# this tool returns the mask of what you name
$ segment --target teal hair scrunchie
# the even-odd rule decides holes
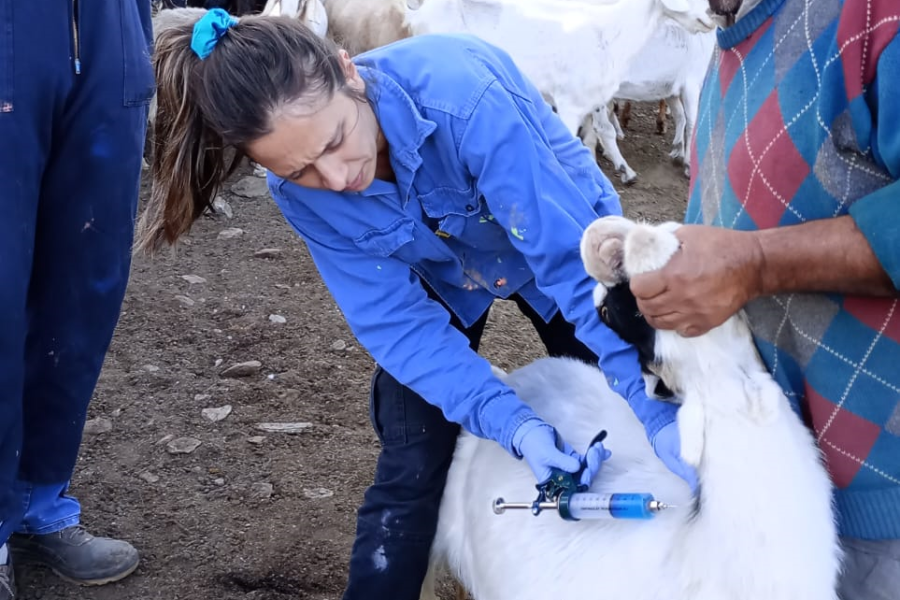
[[[212,8],[204,16],[195,23],[191,43],[191,48],[202,61],[209,56],[218,41],[224,36],[228,29],[238,23],[237,19],[221,8]]]

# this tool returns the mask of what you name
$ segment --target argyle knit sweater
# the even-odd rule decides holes
[[[732,27],[718,32],[718,46],[704,85],[693,142],[693,165],[686,221],[743,230],[777,227],[850,214],[896,286],[900,290],[900,40],[900,0],[765,0]],[[815,434],[835,485],[835,499],[841,535],[872,539],[900,539],[900,303],[897,298],[887,299],[821,294],[786,294],[752,301],[746,308],[758,349],[766,365]],[[792,490],[771,490],[789,495]]]

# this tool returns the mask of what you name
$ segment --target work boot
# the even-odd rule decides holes
[[[137,567],[139,560],[138,552],[132,545],[125,541],[93,536],[80,525],[75,525],[53,533],[39,535],[33,534],[13,534],[8,541],[10,552],[17,565],[38,564],[48,567],[61,578],[80,585],[101,585],[120,580],[132,573]]]
[[[0,600],[14,600],[15,596],[15,583],[14,572],[11,560],[11,556],[9,556],[5,562],[5,564],[0,564]],[[0,545],[0,550],[2,550],[2,545]]]

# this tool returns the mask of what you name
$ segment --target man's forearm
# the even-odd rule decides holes
[[[760,269],[761,288],[758,292],[758,296],[795,292],[827,292],[876,296],[890,296],[899,294],[874,254],[867,240],[857,227],[851,216],[842,217],[812,221],[800,225],[761,230],[753,233],[760,245],[762,258]]]

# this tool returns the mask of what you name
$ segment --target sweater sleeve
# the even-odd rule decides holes
[[[304,240],[320,274],[354,334],[378,364],[403,384],[443,411],[447,419],[460,425],[475,435],[497,441],[514,456],[519,457],[512,443],[513,435],[521,423],[539,417],[493,374],[489,362],[472,350],[466,337],[449,323],[449,312],[429,297],[409,265],[391,256],[370,256],[306,208],[296,196],[302,188],[289,184],[269,188],[288,221]],[[402,239],[412,240],[412,231],[405,232],[400,221],[396,230],[402,244]]]
[[[580,257],[580,241],[586,227],[597,218],[597,198],[587,198],[560,163],[546,139],[534,104],[507,91],[498,81],[494,81],[484,92],[469,119],[459,142],[459,157],[477,184],[497,222],[505,228],[513,245],[524,255],[534,273],[537,286],[557,303],[564,317],[576,326],[576,334],[599,358],[599,364],[612,388],[625,398],[651,438],[661,427],[674,421],[676,406],[647,398],[636,350],[606,326],[597,316],[592,297],[595,284],[586,273]],[[621,214],[618,196],[607,181],[601,190],[600,205],[605,214]]]
[[[871,88],[869,100],[875,122],[872,145],[876,160],[884,166],[895,181],[855,201],[849,209],[849,213],[869,243],[881,265],[892,281],[896,289],[900,290],[900,126],[900,75],[900,35],[883,50],[878,62],[876,76]]]

